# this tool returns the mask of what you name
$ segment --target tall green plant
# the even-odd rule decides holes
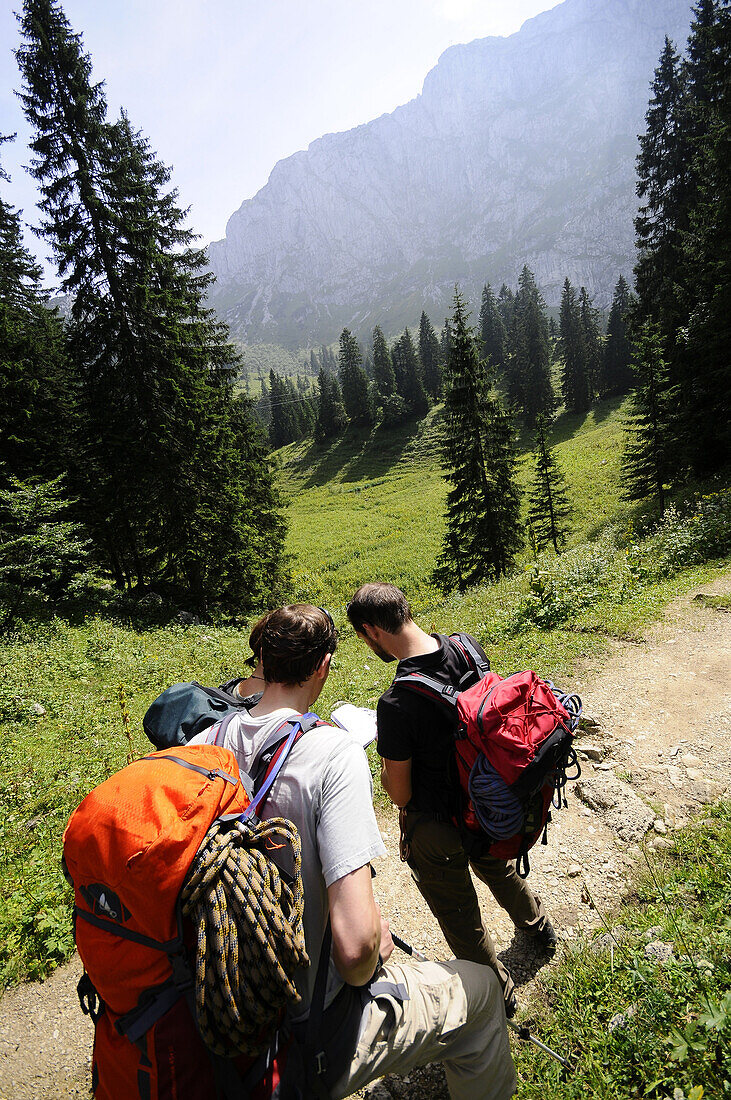
[[[66,495],[61,477],[48,481],[23,481],[11,476],[8,488],[0,489],[0,631],[7,631],[20,616],[44,601],[55,602],[67,593],[72,582],[89,568],[91,562],[89,541],[79,524],[71,518],[71,503]]]

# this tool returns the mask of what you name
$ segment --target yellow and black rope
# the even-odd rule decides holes
[[[196,959],[196,1016],[202,1038],[211,1051],[222,1056],[255,1055],[261,1050],[263,1036],[272,1031],[286,1005],[298,999],[293,979],[296,968],[310,964],[305,949],[302,919],[304,899],[301,871],[301,843],[296,828],[284,818],[274,818],[258,823],[213,823],[192,864],[181,893],[183,913],[190,917],[197,932]],[[290,887],[266,851],[289,844],[294,858],[294,874]]]

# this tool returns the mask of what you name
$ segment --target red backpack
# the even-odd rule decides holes
[[[81,1006],[95,1022],[92,1085],[96,1100],[214,1100],[221,1097],[272,1097],[280,1076],[276,1051],[270,1042],[284,1011],[275,1007],[273,1024],[261,1028],[262,1058],[227,1051],[225,1057],[213,1054],[203,1042],[196,1023],[194,930],[182,913],[179,895],[193,862],[211,827],[235,828],[237,821],[258,822],[256,814],[295,740],[320,720],[309,714],[296,723],[287,722],[266,744],[256,786],[239,768],[231,751],[215,745],[187,745],[152,754],[132,763],[92,790],[72,814],[64,833],[64,868],[74,888],[75,940],[85,971],[78,988]],[[299,932],[293,907],[284,900],[275,917],[290,924],[302,951],[291,965],[307,965],[299,911]],[[271,950],[282,942],[272,931]],[[271,819],[266,825],[277,826],[281,819]]]
[[[460,819],[455,823],[473,837],[481,837],[481,852],[500,859],[517,860],[517,872],[525,878],[530,868],[527,853],[543,833],[544,844],[551,807],[565,805],[564,789],[567,779],[579,778],[580,770],[572,742],[582,709],[580,697],[563,693],[531,671],[519,672],[504,678],[493,672],[465,634],[453,634],[449,639],[460,651],[479,680],[464,691],[418,672],[398,677],[393,681],[436,700],[458,717],[454,746],[462,803]],[[568,767],[574,767],[574,774],[567,776]]]

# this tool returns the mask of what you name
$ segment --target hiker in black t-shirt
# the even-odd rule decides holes
[[[512,978],[497,957],[494,944],[483,923],[469,868],[487,885],[501,907],[507,911],[516,926],[548,952],[556,948],[556,935],[539,899],[516,873],[513,863],[465,850],[463,835],[452,822],[459,814],[460,800],[453,748],[456,717],[453,711],[428,698],[395,683],[381,697],[377,706],[378,750],[381,759],[381,781],[386,792],[401,811],[402,840],[418,887],[456,957],[489,965],[499,975],[509,1016],[515,1012],[515,996]],[[406,596],[394,585],[373,582],[358,589],[346,610],[357,635],[384,661],[398,660],[397,676],[419,672],[463,690],[479,678],[461,648],[444,636],[427,634],[414,622]],[[476,640],[469,638],[479,653],[487,659]]]

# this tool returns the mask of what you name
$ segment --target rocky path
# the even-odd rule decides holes
[[[600,669],[585,667],[571,685],[583,696],[587,725],[578,739],[583,775],[571,788],[568,807],[555,816],[548,847],[537,846],[531,855],[533,889],[541,895],[561,938],[567,940],[600,924],[600,912],[610,909],[622,892],[628,870],[639,858],[638,842],[644,838],[655,848],[670,844],[672,834],[706,803],[731,790],[731,615],[710,608],[701,594],[729,593],[728,576],[674,602],[641,643],[613,643],[613,654]],[[92,1026],[78,1010],[75,987],[80,971],[77,958],[42,984],[26,985],[7,994],[0,1003],[0,1100],[60,1100],[87,1096]],[[432,957],[449,957],[447,946],[398,856],[396,817],[387,814],[381,823],[389,856],[378,865],[374,889],[394,931]],[[536,954],[478,882],[487,922],[518,985],[519,1003],[527,1003],[533,978],[546,960]],[[441,1100],[447,1096],[440,1070],[436,1067],[404,1079],[386,1078],[364,1093],[374,1100]]]

